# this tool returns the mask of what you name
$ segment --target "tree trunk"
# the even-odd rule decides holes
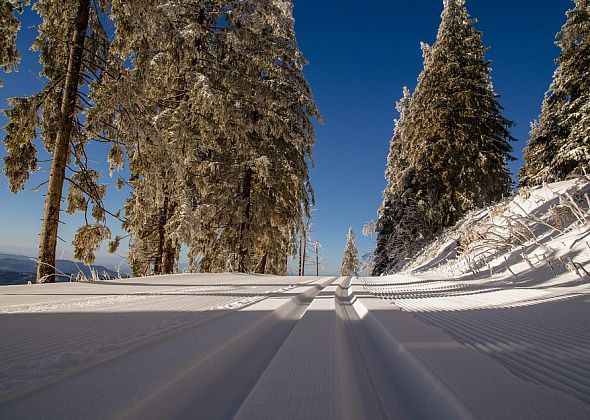
[[[53,151],[47,192],[45,200],[43,220],[39,246],[39,252],[36,282],[55,282],[55,261],[58,228],[60,215],[60,209],[66,166],[69,154],[70,140],[74,117],[83,58],[83,52],[90,11],[90,0],[79,0],[72,42],[69,51],[68,65],[64,88],[61,100],[61,119]]]
[[[252,169],[247,168],[244,176],[242,194],[244,201],[245,199],[246,204],[244,208],[244,220],[240,226],[240,231],[238,247],[238,272],[245,273],[247,272],[247,265],[246,261],[249,253],[249,247],[245,243],[245,236],[249,228],[251,213],[251,199],[252,177]]]
[[[175,266],[177,259],[177,241],[170,238],[167,231],[165,235],[166,240],[165,241],[162,258],[162,274],[171,274],[174,272]],[[166,214],[166,225],[173,216],[176,210],[176,206],[175,202],[170,202],[170,200],[167,200],[168,202]]]
[[[169,199],[167,194],[165,194],[163,206],[160,212],[160,216],[158,222],[158,248],[155,260],[154,267],[154,274],[158,275],[163,273],[164,250],[166,243],[166,225],[168,218],[168,211]]]
[[[163,254],[162,270],[162,274],[171,274],[174,272],[174,268],[176,260],[176,242],[171,239],[167,239]]]
[[[265,252],[260,259],[258,263],[255,271],[259,274],[265,274],[266,270],[267,260],[267,253]]]

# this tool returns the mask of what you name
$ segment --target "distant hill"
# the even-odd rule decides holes
[[[26,284],[30,281],[34,283],[36,270],[36,262],[27,256],[4,253],[0,253],[0,285],[19,284]],[[112,278],[117,277],[117,273],[103,266],[96,265],[88,266],[68,260],[57,260],[56,266],[58,275],[56,281],[61,282],[70,281],[70,276],[82,273],[87,277],[91,277],[91,270],[96,271],[101,278]]]

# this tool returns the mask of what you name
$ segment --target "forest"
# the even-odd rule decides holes
[[[32,50],[38,53],[44,87],[33,95],[10,98],[3,142],[6,150],[3,170],[12,193],[22,191],[33,173],[42,169],[47,176],[37,188],[46,188],[38,252],[36,282],[55,282],[56,250],[62,213],[84,215],[73,241],[74,258],[91,265],[104,242],[115,253],[123,241],[128,242],[128,262],[134,277],[178,272],[181,249],[188,251],[189,271],[288,274],[288,260],[299,255],[299,273],[303,275],[315,196],[310,178],[316,123],[322,120],[303,69],[307,63],[296,40],[292,2],[288,0],[182,1],[147,0],[55,1],[3,0],[0,10],[0,63],[6,72],[17,69],[21,58],[16,42],[24,9],[33,8],[42,20]],[[513,122],[508,119],[492,83],[491,67],[476,19],[470,16],[464,0],[445,0],[440,26],[434,44],[422,43],[423,67],[414,90],[404,87],[385,170],[387,184],[372,232],[377,238],[371,261],[360,261],[351,227],[341,272],[358,274],[362,264],[374,275],[398,272],[442,231],[458,222],[468,211],[495,203],[523,188],[585,174],[589,164],[590,62],[590,8],[586,0],[576,0],[556,38],[560,51],[554,76],[532,129],[516,184],[507,166],[513,158]],[[128,197],[121,208],[109,208],[106,198],[112,193]],[[112,234],[115,226],[126,234]]]
[[[22,190],[30,176],[41,164],[49,166],[39,249],[37,282],[55,282],[55,263],[62,199],[67,213],[82,212],[85,220],[73,240],[74,258],[91,264],[102,242],[109,241],[109,250],[113,253],[124,239],[129,239],[129,264],[135,276],[175,272],[181,246],[188,248],[190,269],[210,272],[227,271],[286,274],[288,256],[295,252],[298,236],[302,233],[314,199],[308,173],[315,136],[312,121],[320,118],[308,84],[302,74],[305,61],[296,43],[291,1],[200,1],[120,0],[36,1],[3,0],[0,9],[0,63],[6,71],[15,69],[21,57],[14,41],[20,28],[19,13],[31,6],[43,19],[32,49],[38,52],[45,86],[32,96],[11,98],[3,142],[7,151],[3,170],[13,194]],[[103,203],[113,187],[129,193],[124,208],[110,209]],[[108,151],[108,173],[95,165],[105,147]],[[111,225],[121,224],[128,237],[112,236]],[[51,155],[51,162],[39,162],[38,149],[43,148]]]

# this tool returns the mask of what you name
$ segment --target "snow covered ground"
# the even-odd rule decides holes
[[[531,299],[516,291],[498,291],[497,315],[478,317],[493,286],[482,281],[469,288],[461,282],[404,277],[369,279],[254,276],[232,274],[204,275],[187,274],[108,282],[0,287],[0,353],[0,419],[40,418],[59,419],[79,418],[332,419],[429,418],[590,418],[590,407],[583,398],[588,352],[588,303],[548,289],[537,291]],[[502,366],[493,350],[507,356],[519,352],[521,364],[533,363],[533,370],[554,378],[570,377],[571,389],[560,388],[560,382],[534,379],[515,368]],[[445,294],[446,310],[419,309],[420,296],[435,293]],[[469,301],[469,310],[449,311],[454,299]],[[464,337],[491,337],[486,346],[478,346]],[[507,345],[490,331],[511,338]],[[395,299],[396,306],[369,291]],[[455,312],[470,316],[447,321]],[[557,357],[546,357],[558,348]],[[577,291],[578,299],[587,298]]]

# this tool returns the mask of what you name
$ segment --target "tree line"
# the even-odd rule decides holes
[[[469,16],[464,0],[444,0],[444,8],[436,40],[433,45],[422,44],[424,64],[414,92],[404,87],[403,98],[396,104],[399,114],[391,141],[385,176],[387,182],[376,225],[377,243],[374,255],[373,275],[380,275],[402,269],[408,260],[442,229],[453,225],[470,209],[487,205],[510,193],[513,183],[506,162],[513,160],[510,129],[514,124],[504,117],[491,81],[490,64],[485,57],[486,48],[482,42],[482,33],[475,29],[476,20]],[[543,104],[540,118],[533,125],[524,156],[524,164],[519,174],[520,184],[524,186],[566,179],[569,175],[585,173],[590,161],[590,6],[587,0],[575,0],[575,7],[567,12],[567,21],[557,35],[557,43],[561,49],[554,78]]]
[[[3,170],[14,194],[23,189],[33,171],[39,170],[38,148],[44,148],[51,157],[40,239],[37,282],[55,282],[55,256],[61,212],[83,212],[85,223],[78,229],[73,242],[75,258],[91,264],[104,241],[114,253],[124,238],[111,236],[112,223],[120,223],[129,236],[129,262],[134,275],[165,274],[176,270],[181,246],[187,247],[191,269],[212,272],[231,270],[246,272],[286,274],[288,257],[294,254],[315,198],[308,173],[315,139],[313,120],[320,118],[310,88],[302,73],[305,61],[296,41],[291,0],[37,0],[31,4],[42,20],[32,49],[38,53],[45,85],[34,95],[10,99],[4,144],[7,151]],[[0,64],[8,71],[21,60],[15,41],[20,26],[19,15],[30,1],[3,0],[0,9]],[[123,209],[109,209],[104,205],[108,192],[105,176],[116,178],[116,187],[130,192]],[[98,143],[108,148],[108,175],[95,164],[102,159],[91,145]]]

